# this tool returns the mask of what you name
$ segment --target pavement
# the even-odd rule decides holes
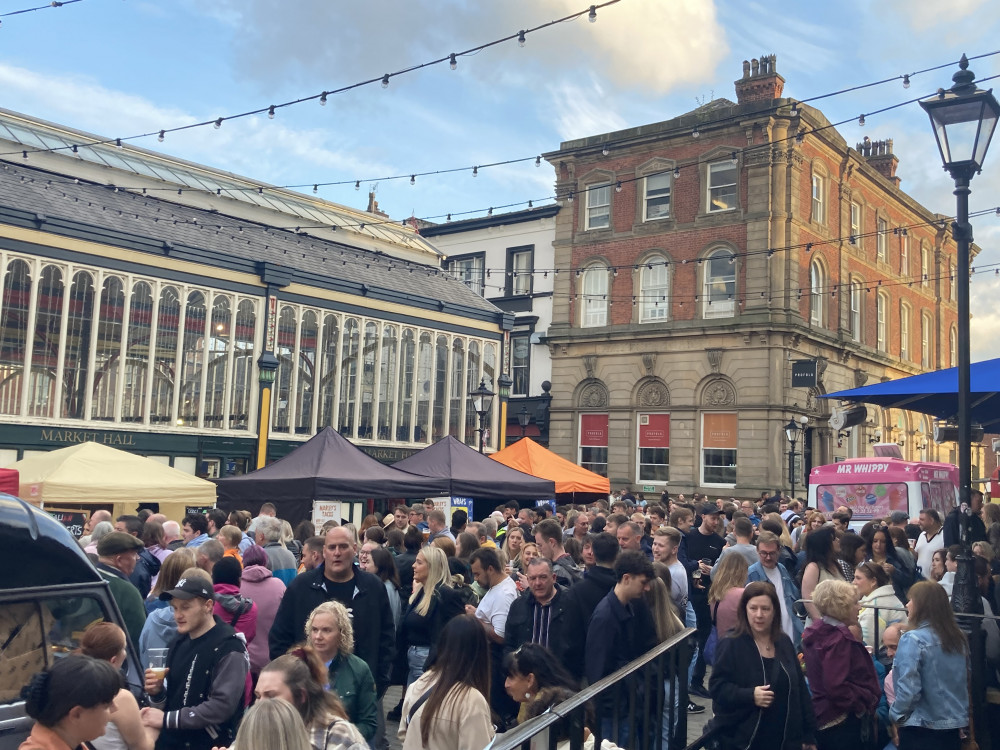
[[[706,710],[702,714],[688,714],[688,744],[692,743],[704,733],[707,724],[712,717],[711,700],[692,697],[695,703],[705,706]],[[390,750],[401,750],[402,742],[397,738],[398,722],[387,721],[387,734]],[[384,704],[386,712],[392,709],[399,701],[402,691],[401,686],[394,686],[389,688],[384,699]],[[706,685],[708,680],[706,676]]]

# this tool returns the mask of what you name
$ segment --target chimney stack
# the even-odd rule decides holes
[[[864,159],[875,169],[898,188],[902,180],[895,175],[899,160],[893,153],[893,139],[873,141],[866,137],[864,141],[857,144],[857,150]]]
[[[763,55],[759,60],[743,61],[743,77],[735,83],[738,104],[742,104],[754,102],[768,102],[781,97],[785,80],[776,70],[776,55]]]

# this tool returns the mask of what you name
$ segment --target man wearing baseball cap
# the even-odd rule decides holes
[[[96,567],[101,575],[109,584],[110,591],[122,614],[128,635],[132,640],[133,645],[138,647],[139,639],[146,617],[146,613],[141,594],[129,579],[136,567],[139,557],[139,550],[145,547],[141,540],[127,533],[116,531],[107,534],[100,539],[97,546],[98,562]]]
[[[214,747],[227,747],[232,743],[245,706],[245,694],[249,671],[249,659],[245,645],[234,629],[213,614],[215,596],[211,580],[198,568],[188,568],[174,589],[162,593],[160,598],[170,602],[178,630],[178,637],[168,651],[166,677],[157,677],[152,669],[146,669],[144,686],[152,706],[141,711],[143,725],[161,731],[156,744],[157,750],[210,750]]]

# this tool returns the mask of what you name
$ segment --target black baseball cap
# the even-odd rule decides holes
[[[723,513],[715,504],[707,503],[702,505],[700,509],[700,513],[702,516],[709,515],[715,515]]]
[[[168,601],[174,598],[185,600],[196,598],[202,598],[208,600],[215,600],[214,591],[211,583],[205,581],[197,577],[181,578],[174,589],[161,593],[159,598],[164,601]]]

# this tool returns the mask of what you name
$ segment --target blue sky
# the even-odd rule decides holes
[[[583,18],[529,35],[522,49],[514,41],[459,59],[455,72],[445,64],[394,78],[387,90],[376,84],[331,97],[324,108],[313,102],[279,110],[273,121],[262,115],[168,136],[162,145],[152,137],[137,144],[276,184],[351,181],[350,186],[320,189],[323,198],[363,209],[372,186],[383,209],[395,218],[443,216],[552,196],[553,170],[527,163],[437,177],[374,182],[373,178],[529,157],[558,147],[559,141],[671,118],[714,96],[731,98],[743,59],[774,52],[786,81],[785,96],[805,98],[995,50],[1000,46],[1000,3],[983,0],[906,0],[762,3],[727,0],[623,0],[599,11],[596,24]],[[579,0],[372,0],[365,2],[244,0],[85,0],[71,5],[5,18],[0,29],[0,106],[114,138],[245,111],[343,86],[478,45],[588,7]],[[848,142],[893,137],[904,189],[933,210],[949,214],[955,207],[949,178],[942,171],[925,114],[914,105],[838,128]],[[950,85],[951,68],[913,78],[909,91],[897,82],[824,100],[817,105],[835,122]],[[1000,276],[973,277],[973,359],[1000,355]],[[1000,141],[972,186],[972,210],[1000,205]],[[976,241],[985,249],[976,264],[1000,263],[1000,216],[975,220]],[[999,54],[971,64],[979,77],[1000,74]],[[0,13],[38,5],[38,1],[0,0]]]

